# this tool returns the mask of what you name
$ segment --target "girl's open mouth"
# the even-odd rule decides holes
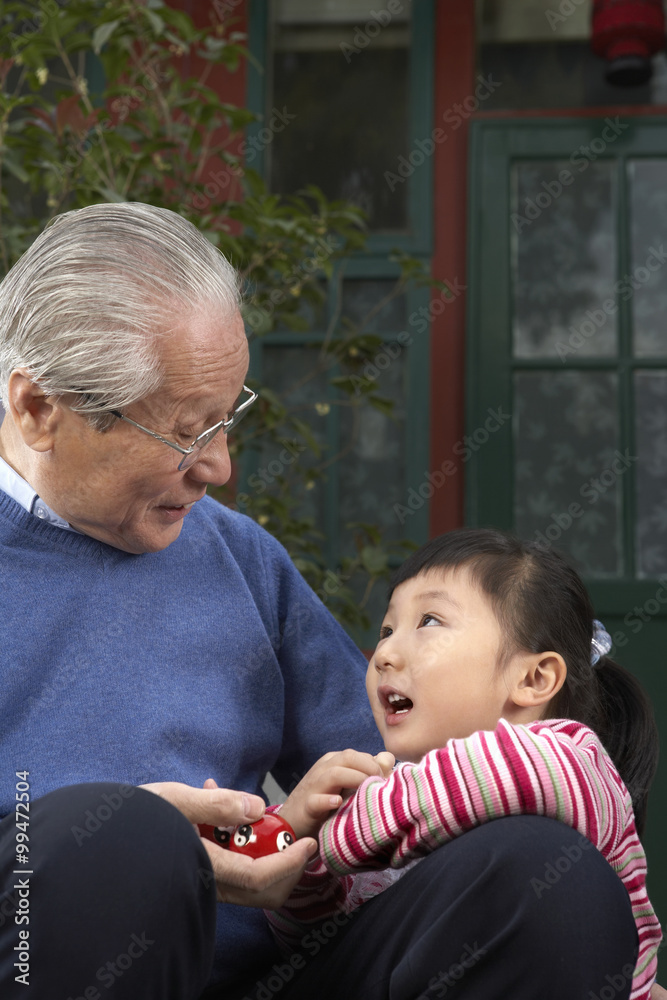
[[[378,695],[385,711],[385,719],[388,725],[397,725],[408,715],[414,706],[412,700],[403,693],[392,688],[383,687],[378,689]]]

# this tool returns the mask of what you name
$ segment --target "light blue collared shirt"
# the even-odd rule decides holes
[[[27,511],[42,520],[69,531],[76,531],[69,523],[58,515],[50,508],[45,503],[31,486],[10,466],[0,457],[0,489],[10,496]]]

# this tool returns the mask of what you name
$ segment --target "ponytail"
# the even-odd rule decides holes
[[[626,669],[608,657],[603,657],[594,672],[598,686],[598,696],[595,700],[596,719],[580,719],[596,731],[617,769],[631,796],[638,833],[642,836],[646,822],[648,792],[657,767],[659,751],[659,737],[651,705],[638,680]]]

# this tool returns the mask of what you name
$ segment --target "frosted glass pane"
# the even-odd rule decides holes
[[[616,241],[614,224],[615,166],[612,162],[590,163],[582,172],[569,160],[522,161],[513,166],[512,244],[512,278],[514,306],[513,329],[514,355],[519,358],[558,357],[564,362],[582,357],[609,357],[615,354],[617,321],[615,294]]]
[[[396,279],[349,279],[344,281],[341,314],[343,318],[348,318],[353,324],[361,326],[365,332],[400,331],[406,326],[407,318],[406,297],[404,293],[391,298],[391,296],[396,287]]]
[[[358,408],[343,407],[341,414],[341,444],[351,448],[339,461],[339,513],[343,554],[353,554],[352,541],[344,527],[346,523],[357,521],[370,522],[386,529],[385,540],[397,540],[404,537],[405,529],[399,522],[394,509],[395,503],[405,504],[405,449],[406,385],[407,375],[406,352],[396,344],[386,356],[397,355],[379,375],[376,383],[378,392],[394,402],[393,416],[389,417],[366,403]]]
[[[628,166],[630,188],[631,226],[631,272],[626,283],[627,295],[631,295],[635,354],[639,357],[667,356],[667,252],[664,247],[667,231],[667,159],[662,159],[633,160]]]
[[[408,223],[407,183],[388,184],[384,174],[399,169],[400,157],[409,154],[408,131],[408,81],[409,59],[407,34],[398,38],[395,47],[370,45],[358,56],[346,61],[337,36],[331,42],[331,50],[326,49],[326,29],[314,29],[305,41],[280,40],[280,30],[276,31],[273,65],[273,106],[290,114],[289,122],[273,133],[265,150],[270,166],[270,183],[273,191],[283,194],[294,193],[314,183],[330,198],[350,200],[365,211],[371,230],[406,231]]]
[[[667,371],[635,372],[636,422],[636,453],[638,457],[636,474],[637,536],[637,575],[641,577],[661,575],[667,573]]]
[[[555,373],[516,373],[514,382],[515,398],[514,447],[514,515],[516,532],[523,538],[550,545],[570,556],[580,572],[600,577],[618,576],[622,571],[620,536],[622,479],[634,463],[619,450],[617,379],[616,374],[582,371]]]
[[[317,366],[319,346],[282,346],[266,344],[263,349],[262,380],[264,385],[278,394],[294,415],[307,424],[326,455],[328,413],[319,413],[316,404],[326,403],[328,396],[326,372],[314,374]],[[266,483],[264,489],[270,488],[275,475],[288,475],[293,463],[288,464],[279,457],[285,452],[283,446],[272,445],[260,439],[260,448],[255,478],[250,475],[248,492],[263,493],[260,483]],[[325,522],[325,493],[322,485],[310,490],[304,488],[299,512],[303,517],[312,517],[321,531]],[[317,461],[313,453],[309,450],[303,453],[305,462],[312,465]],[[293,440],[300,442],[301,438],[290,433],[287,426],[283,433],[288,442]],[[296,455],[299,462],[299,453],[295,447],[291,452],[288,447],[287,456]]]

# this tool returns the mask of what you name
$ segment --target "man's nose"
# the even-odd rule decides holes
[[[196,481],[218,486],[224,485],[229,479],[231,475],[231,463],[226,434],[221,430],[205,447],[200,450],[194,462],[187,471],[188,477]]]

